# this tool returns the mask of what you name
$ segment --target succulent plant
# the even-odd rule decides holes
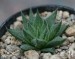
[[[36,17],[35,18],[32,11],[30,8],[29,17],[29,21],[21,11],[21,13],[23,21],[23,29],[7,29],[9,33],[10,33],[16,38],[21,41],[22,41],[22,45],[20,46],[23,50],[27,51],[26,50],[34,49],[35,50],[39,50],[43,52],[49,52],[53,53],[55,49],[55,47],[60,45],[66,40],[61,37],[61,36],[63,32],[64,32],[67,27],[67,25],[66,24],[62,24],[61,20],[60,22],[56,22],[55,19],[56,21],[57,10],[53,11],[53,12],[48,18],[44,19],[41,19],[43,18],[39,15],[39,11],[37,10],[36,14],[37,13]]]

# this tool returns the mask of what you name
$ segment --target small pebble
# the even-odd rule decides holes
[[[9,53],[4,49],[0,49],[0,53],[1,55]]]
[[[71,26],[72,27],[67,28],[66,31],[65,31],[68,36],[74,36],[75,34],[75,28]]]
[[[10,26],[10,29],[14,29],[14,25],[12,23]]]
[[[42,59],[50,59],[51,55],[52,57],[51,53],[43,53],[42,55]]]
[[[69,46],[69,50],[75,50],[75,43],[72,43],[70,47]]]
[[[67,37],[64,33],[62,36],[63,39],[67,39]]]
[[[7,35],[3,35],[1,38],[2,41],[4,42],[7,37]]]
[[[46,12],[46,11],[41,14],[41,15],[43,19],[44,19],[48,18],[51,14],[51,12]]]
[[[0,42],[0,48],[5,48],[6,46],[6,44],[2,42]]]
[[[69,49],[68,54],[68,59],[75,59],[75,50],[71,49]]]
[[[61,52],[63,50],[59,49],[55,49],[58,51],[56,52]]]
[[[69,12],[68,11],[64,11],[63,14],[63,18],[65,19],[69,17]]]
[[[45,12],[41,13],[41,16],[46,17],[48,13],[47,11],[43,11]]]
[[[3,59],[7,59],[7,57],[4,53],[3,56],[2,54],[0,58]]]
[[[61,51],[60,54],[61,58],[63,59],[67,59],[68,57],[66,52],[65,51]]]
[[[69,37],[66,39],[70,41],[68,42],[72,42],[71,43],[75,41],[75,40],[74,36],[70,36],[72,37]]]
[[[11,35],[8,31],[4,34],[7,36],[11,36]]]
[[[71,14],[70,17],[72,20],[75,20],[75,15],[73,14]]]
[[[11,39],[9,38],[8,37],[5,41],[6,44],[10,44],[11,43]]]
[[[13,57],[10,59],[19,59],[15,56],[11,56]]]
[[[21,23],[22,20],[22,16],[20,16],[16,18],[18,22],[19,20]]]
[[[14,56],[20,57],[20,50],[15,50],[13,53],[12,51],[12,55],[16,55]]]
[[[57,20],[61,20],[63,12],[62,10],[61,10],[57,12],[57,17],[56,18]]]
[[[19,47],[15,45],[7,45],[6,48],[7,51],[11,53],[12,52],[17,51],[15,50],[19,50]]]
[[[52,55],[50,59],[63,59],[58,55]]]
[[[16,21],[15,23],[14,21],[14,29],[18,29],[16,28],[22,29],[23,27],[22,23],[20,21]]]
[[[28,59],[26,57],[22,56],[21,55],[21,59]]]
[[[60,49],[65,50],[69,49],[68,48],[67,46],[62,46],[64,47],[60,47]]]
[[[24,56],[25,55],[27,59],[39,59],[39,54],[34,50],[31,50],[24,52]]]

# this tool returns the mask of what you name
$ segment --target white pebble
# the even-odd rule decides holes
[[[6,44],[10,44],[11,43],[11,39],[7,38],[5,41]]]
[[[10,26],[10,29],[14,29],[14,25],[12,23]]]
[[[75,50],[71,49],[68,51],[68,59],[75,59]]]
[[[21,42],[17,40],[14,39],[12,40],[11,41],[12,46],[13,44],[16,45],[21,45]]]
[[[22,56],[21,55],[21,59],[28,59],[26,57]]]
[[[64,19],[69,17],[69,12],[68,11],[64,11],[63,13],[63,17]]]
[[[3,35],[1,38],[2,41],[4,42],[7,37],[7,35]]]
[[[6,54],[2,54],[4,55],[1,55],[1,59],[11,59],[11,56]]]
[[[50,59],[51,55],[51,53],[43,53],[42,55],[42,59]]]
[[[72,43],[70,47],[69,46],[69,50],[72,50],[70,49],[75,50],[75,43]]]
[[[69,24],[69,23],[65,21],[67,20],[63,19],[62,20],[62,24],[70,25]]]
[[[60,52],[60,55],[62,59],[67,59],[68,57],[66,52],[65,51],[61,51],[63,52]]]
[[[8,44],[10,44],[12,39],[13,39],[12,36],[8,36],[6,40],[5,38],[5,43]]]
[[[7,45],[6,48],[7,51],[9,52],[13,52],[20,49],[19,48],[19,47],[15,45]]]
[[[6,46],[6,44],[2,42],[0,42],[0,48],[5,48]]]
[[[47,16],[45,17],[49,17],[52,13],[53,12],[48,12]]]
[[[22,21],[22,16],[18,16],[20,17],[17,17],[17,21]]]
[[[6,54],[3,54],[3,56],[2,54],[0,58],[2,59],[6,59],[7,58]]]
[[[15,56],[14,56],[10,59],[19,59]]]
[[[75,29],[72,25],[71,27],[68,27],[65,32],[67,32],[65,33],[69,36],[74,36],[75,34]]]
[[[51,14],[51,12],[48,12],[46,11],[42,13],[42,18],[44,19],[48,18]]]
[[[75,15],[73,14],[71,14],[70,17],[73,21],[75,19]]]
[[[68,50],[68,46],[63,46],[59,48],[63,49],[61,50]]]
[[[20,56],[20,50],[14,50],[16,51],[12,52],[12,55],[14,55],[18,57]]]
[[[73,23],[69,17],[66,21],[68,25],[71,25],[69,26],[73,25]]]
[[[61,52],[63,50],[59,49],[56,49],[56,52]]]
[[[63,59],[58,55],[52,55],[50,59]]]
[[[24,52],[24,56],[25,55],[27,59],[39,59],[39,54],[34,50],[31,50]]]
[[[21,41],[19,41],[14,37],[12,35],[11,40],[11,44],[14,45],[20,45],[21,43]]]
[[[43,11],[45,12],[41,13],[41,16],[46,17],[48,13],[47,11]]]
[[[0,53],[1,55],[9,53],[4,49],[0,49]]]
[[[18,28],[21,29],[22,29],[23,26],[21,22],[20,21],[16,21],[15,23],[14,21],[14,29]]]
[[[67,40],[71,41],[69,42],[74,42],[75,40],[74,36],[70,36],[72,37],[68,37]]]
[[[63,39],[67,39],[67,37],[64,33],[62,36]]]
[[[61,20],[63,12],[62,10],[61,10],[57,12],[57,17],[56,18],[57,20]]]
[[[12,35],[8,32],[6,32],[5,35],[10,36]]]

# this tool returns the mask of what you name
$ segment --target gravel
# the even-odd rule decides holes
[[[1,37],[0,48],[0,55],[1,55],[0,59],[75,59],[75,15],[73,14],[71,14],[67,11],[65,11],[59,10],[57,13],[56,21],[60,21],[61,19],[63,25],[64,23],[69,25],[69,26],[65,32],[62,36],[62,38],[64,38],[66,40],[61,46],[57,47],[54,54],[48,53],[40,53],[42,52],[38,53],[40,52],[33,50],[24,51],[22,55],[21,50],[19,46],[20,44],[21,46],[21,42],[17,40],[16,39],[16,38],[12,36],[9,32],[7,32]],[[9,28],[14,29],[18,28],[22,29],[23,28],[22,23],[22,16],[18,16],[20,17],[17,17],[15,22],[9,26],[11,27]],[[50,16],[52,12],[48,12],[46,11],[40,14],[42,17],[44,19]],[[30,16],[26,15],[26,18],[29,19],[29,17]],[[36,14],[33,15],[36,16]]]
[[[66,34],[69,36],[75,36],[75,29],[72,25],[71,27],[68,27],[66,31]],[[74,26],[75,26],[75,25],[74,24]]]
[[[52,57],[51,53],[41,53],[40,55],[42,56],[39,58],[44,59],[50,59],[51,55]]]

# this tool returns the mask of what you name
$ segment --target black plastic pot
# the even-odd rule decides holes
[[[38,8],[39,12],[48,11],[52,11],[56,9],[57,7],[59,10],[68,11],[72,14],[75,14],[75,13],[74,9],[69,7],[57,5],[45,5],[47,6],[42,6],[32,7],[33,12],[35,13]],[[6,31],[6,27],[10,28],[9,27],[15,20],[16,22],[16,18],[22,14],[19,12],[15,14],[8,18],[0,27],[0,36],[1,38],[2,34],[3,36]],[[30,8],[28,8],[24,10],[23,11],[24,14],[28,14]]]

